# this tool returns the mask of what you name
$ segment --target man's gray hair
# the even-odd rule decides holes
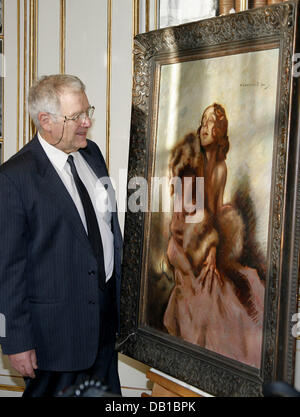
[[[40,112],[46,112],[55,115],[59,114],[61,105],[60,96],[66,91],[71,91],[75,93],[84,92],[85,90],[85,86],[81,80],[76,76],[64,74],[54,74],[56,75],[43,76],[38,79],[32,86],[29,91],[28,99],[29,113],[37,129],[40,130],[41,128],[38,117]]]

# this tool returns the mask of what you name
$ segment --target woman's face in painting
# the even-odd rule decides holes
[[[215,139],[214,132],[214,128],[216,120],[216,116],[214,110],[214,106],[209,106],[205,111],[202,118],[200,132],[200,136],[201,146],[205,147],[212,144],[213,143]]]

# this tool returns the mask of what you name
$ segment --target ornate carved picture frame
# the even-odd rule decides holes
[[[125,224],[123,266],[123,280],[121,292],[121,327],[118,344],[120,352],[214,395],[223,396],[261,396],[263,384],[276,380],[293,383],[297,321],[300,222],[299,125],[299,78],[297,63],[299,50],[298,15],[298,1],[289,1],[276,5],[159,30],[136,36],[134,47],[134,78],[128,178],[128,205]],[[184,157],[189,163],[189,176],[204,177],[204,206],[200,223],[181,221],[182,215],[174,215],[175,209],[166,212],[154,194],[154,178],[173,175],[180,177],[178,166],[186,168]],[[175,199],[176,193],[168,188],[157,195],[169,194]],[[209,114],[213,118],[211,134],[207,122]]]

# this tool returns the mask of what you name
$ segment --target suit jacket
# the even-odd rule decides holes
[[[44,370],[63,371],[71,371],[88,368],[93,364],[99,347],[100,312],[97,263],[80,217],[71,197],[36,137],[12,158],[0,166],[0,313],[5,314],[6,326],[6,337],[0,338],[3,354],[13,354],[36,348],[39,368]],[[112,230],[114,234],[114,255],[117,307],[119,311],[122,239],[116,212],[112,212]],[[95,143],[88,140],[87,147],[79,151],[99,178],[108,176],[103,156]]]

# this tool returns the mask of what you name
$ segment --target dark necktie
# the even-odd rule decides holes
[[[99,288],[104,289],[105,288],[106,278],[104,262],[104,257],[102,241],[98,223],[97,219],[91,199],[85,186],[79,176],[76,168],[74,163],[73,156],[69,154],[67,161],[70,165],[72,174],[82,203],[85,215],[87,225],[88,237],[93,250],[97,260],[98,268],[98,272]]]

